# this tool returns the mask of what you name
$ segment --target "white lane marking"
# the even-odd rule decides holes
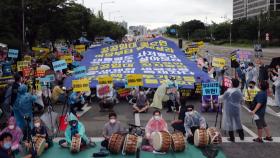
[[[255,133],[244,125],[242,125],[243,129],[244,130],[253,137],[258,137]]]
[[[135,121],[135,125],[137,126],[141,126],[140,118],[140,114],[139,113],[135,113],[134,115]]]
[[[82,109],[84,110],[80,112],[77,112],[77,114],[80,118],[81,117],[93,107],[90,106],[84,106]]]

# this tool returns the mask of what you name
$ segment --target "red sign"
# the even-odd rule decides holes
[[[37,68],[36,73],[36,77],[44,77],[45,75],[45,70],[43,69]]]
[[[227,88],[233,87],[232,86],[232,82],[230,77],[226,76],[224,78],[223,85]]]
[[[31,68],[30,67],[26,67],[22,69],[23,75],[25,77],[27,77],[31,75]]]

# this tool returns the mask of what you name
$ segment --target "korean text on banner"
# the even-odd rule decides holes
[[[25,67],[22,69],[23,75],[23,77],[27,77],[31,75],[31,71],[32,71],[30,67]]]
[[[75,49],[78,53],[82,53],[85,52],[85,45],[75,45]]]
[[[43,51],[47,53],[51,52],[50,51],[49,48],[44,48],[36,47],[32,47],[32,51],[37,52]]]
[[[19,71],[23,71],[21,70],[25,67],[28,67],[30,63],[29,61],[18,61],[17,64],[17,70]]]
[[[37,68],[36,71],[36,77],[44,77],[45,75],[45,69],[39,68]]]
[[[102,85],[97,85],[97,97],[101,98],[106,97],[112,97],[113,95],[113,91],[112,84],[104,84]]]
[[[67,69],[67,64],[65,60],[58,60],[60,61],[56,61],[52,63],[54,71],[59,71],[60,70]]]
[[[211,82],[207,83],[202,83],[203,92],[203,96],[210,95],[220,95],[220,86],[218,82]]]
[[[143,86],[143,75],[141,74],[131,74],[127,75],[128,86],[130,87],[135,86]]]
[[[87,79],[81,79],[79,80],[72,80],[73,91],[76,92],[89,92],[90,90],[89,84],[89,80]]]
[[[214,57],[212,61],[212,65],[215,67],[223,68],[226,64],[226,60],[223,58],[218,58]]]
[[[228,88],[232,87],[232,84],[231,77],[225,76],[223,82],[224,86]]]
[[[18,58],[18,52],[20,52],[16,49],[9,49],[8,52],[8,57],[13,58]]]
[[[43,78],[41,78],[39,79],[41,83],[42,82],[51,82],[55,81],[55,77],[52,73],[52,75],[48,75]]]
[[[69,64],[73,62],[73,56],[71,55],[64,55],[60,57],[61,60],[65,60],[67,64]]]
[[[86,77],[87,73],[86,75],[87,71],[86,73],[86,66],[79,66],[81,67],[74,68],[74,75],[76,79],[78,79]]]
[[[101,76],[99,77],[98,78],[98,84],[112,84],[113,82],[113,77],[109,76]]]

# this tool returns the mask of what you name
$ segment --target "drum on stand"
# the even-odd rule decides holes
[[[155,151],[162,152],[168,152],[169,149],[171,144],[171,138],[169,133],[165,131],[160,131],[162,132],[153,132],[151,137],[152,139],[152,145]]]
[[[138,136],[130,134],[127,134],[124,142],[123,149],[123,154],[135,154],[137,152],[138,142],[139,141]]]
[[[72,153],[76,153],[80,151],[81,143],[81,137],[72,137],[72,140],[70,150]]]
[[[211,127],[207,129],[207,133],[209,136],[209,144],[217,145],[222,143],[222,137],[220,132],[217,128],[213,127]]]
[[[174,152],[181,152],[185,150],[186,146],[186,142],[184,136],[182,132],[176,132],[171,134],[172,142],[171,146]]]
[[[116,134],[112,134],[112,136],[110,138],[108,146],[109,151],[114,154],[119,154],[121,152],[125,138],[126,137],[121,134],[115,133]]]
[[[43,151],[44,153],[46,141],[45,138],[39,137],[33,137],[33,141],[35,145],[35,149],[36,151],[38,156],[42,155]]]
[[[208,145],[209,141],[209,137],[207,133],[206,129],[198,129],[195,131],[194,138],[194,145],[198,147],[206,147],[204,146]]]

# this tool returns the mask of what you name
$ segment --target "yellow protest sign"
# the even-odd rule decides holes
[[[89,80],[87,79],[82,79],[78,80],[72,80],[73,91],[76,92],[89,92],[90,90]]]
[[[183,79],[183,81],[190,82],[190,83],[194,83],[195,82],[195,78],[192,76],[184,76]]]
[[[113,77],[111,76],[101,76],[99,77],[98,78],[98,84],[112,84],[113,82]]]
[[[131,74],[127,75],[128,86],[130,87],[135,86],[143,86],[143,75],[139,74]]]
[[[30,61],[31,63],[32,57],[28,55],[25,55],[23,60],[26,61]]]
[[[223,58],[218,58],[214,57],[212,61],[212,65],[215,67],[223,68],[226,64],[226,60]]]
[[[67,64],[71,64],[73,61],[73,56],[71,55],[64,55],[60,57],[61,60],[65,60]]]
[[[156,79],[145,79],[146,84],[158,84],[158,80]]]
[[[34,47],[32,47],[32,51],[37,52],[43,51],[47,53],[51,52],[50,51],[50,49],[48,48]]]
[[[204,46],[204,42],[202,41],[198,42],[197,43],[198,47],[200,48]]]
[[[35,87],[36,91],[41,91],[42,89],[40,82],[39,78],[38,80],[37,78],[35,82]],[[30,88],[31,86],[31,81],[30,83]]]
[[[75,49],[78,53],[82,53],[85,52],[85,45],[75,45]]]
[[[19,71],[23,71],[21,70],[25,67],[28,67],[30,63],[30,61],[18,61],[17,64],[17,70]]]

